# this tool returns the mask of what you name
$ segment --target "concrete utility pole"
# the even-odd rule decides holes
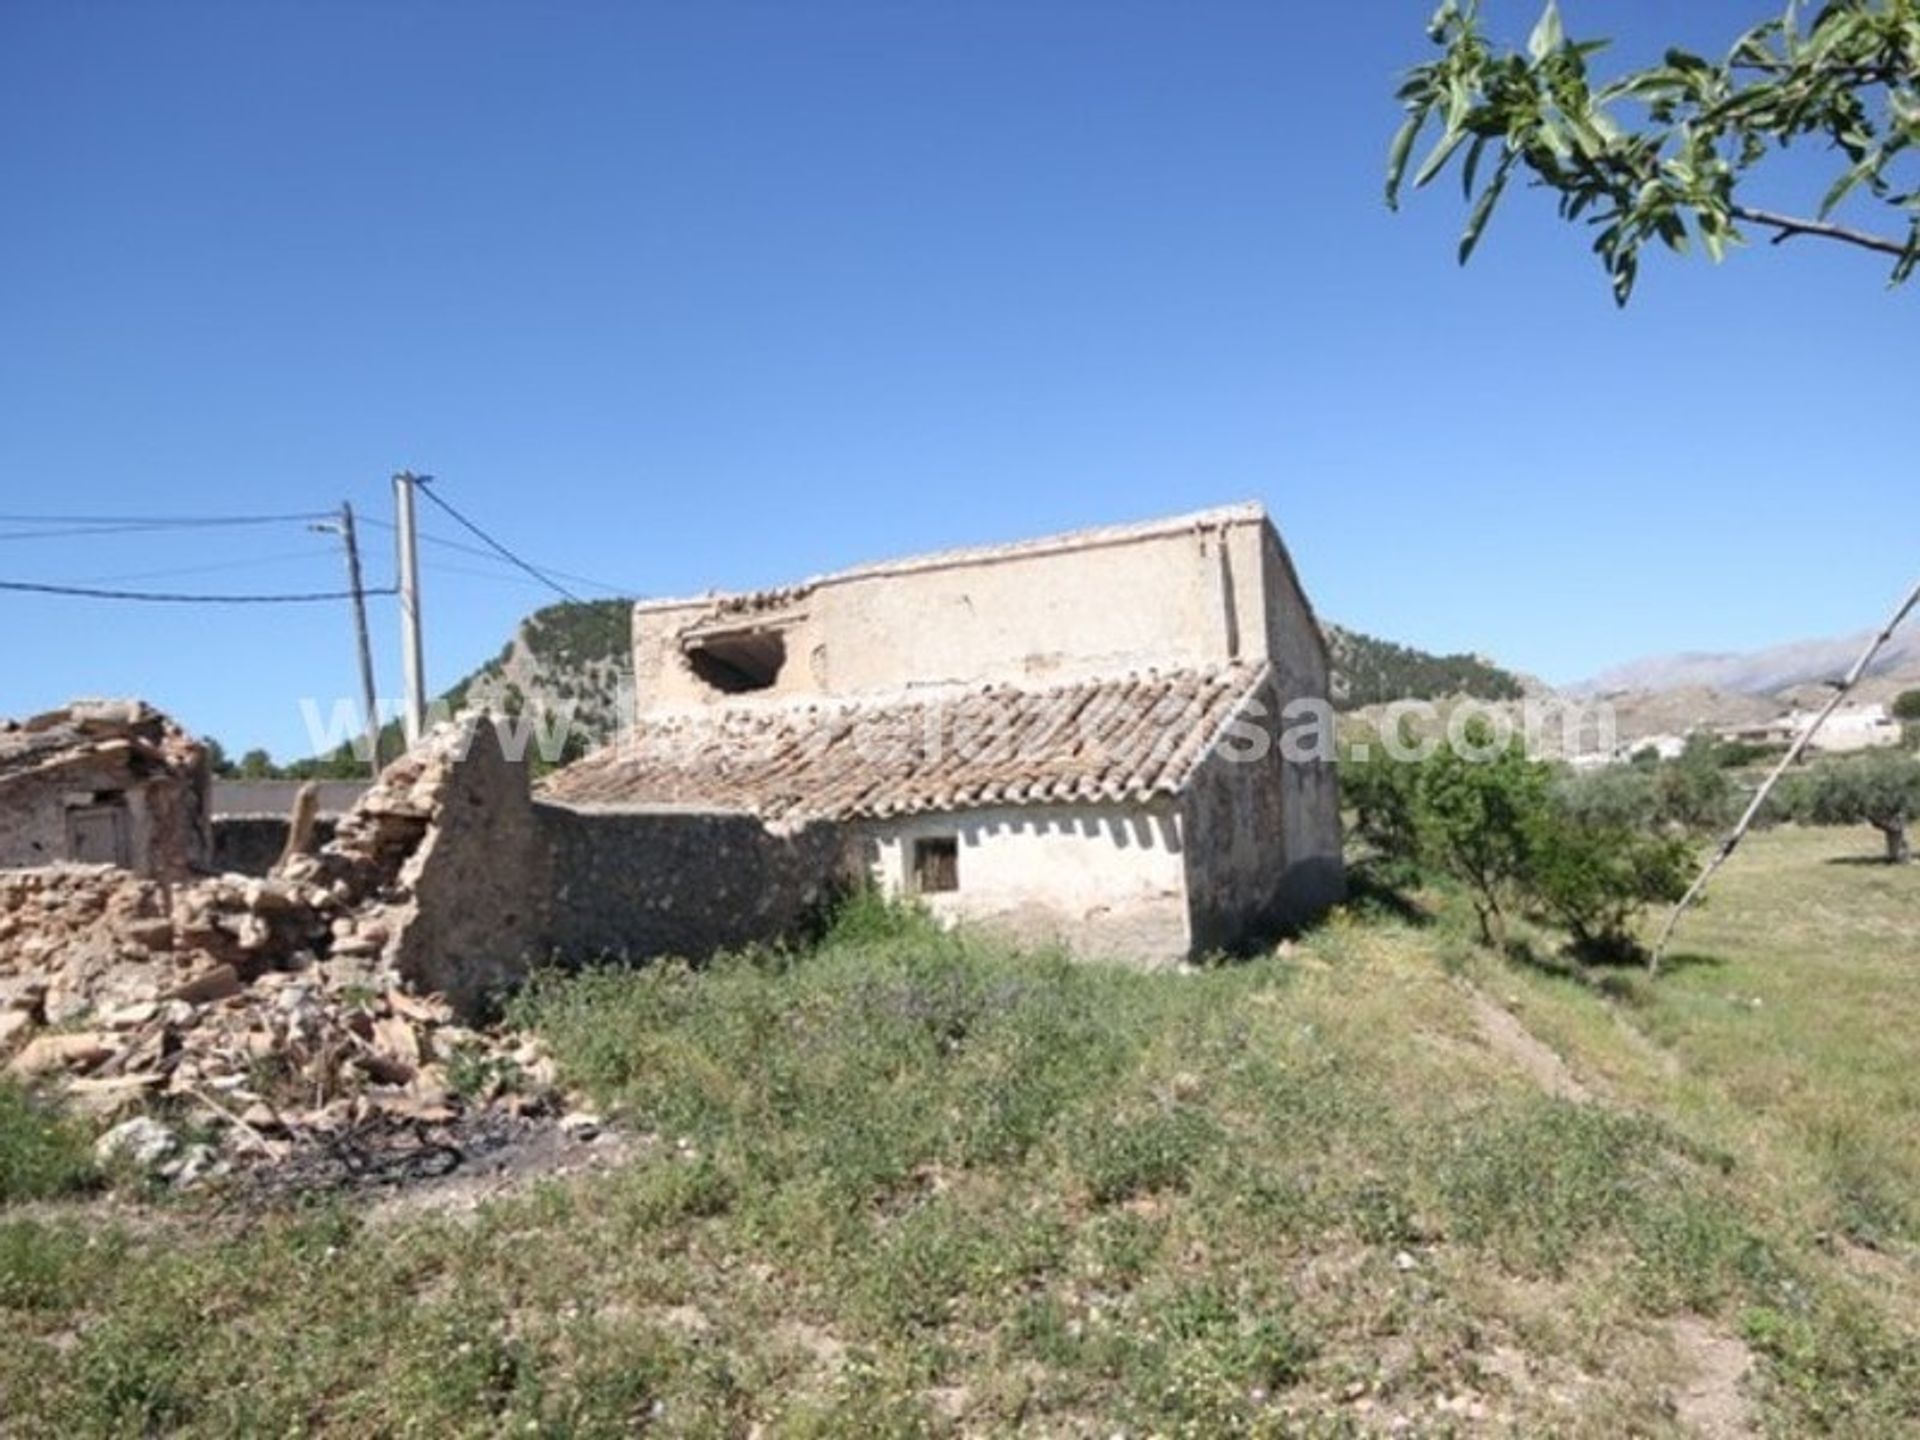
[[[394,475],[398,551],[399,595],[402,626],[402,645],[405,691],[405,730],[408,746],[417,744],[424,729],[426,709],[421,629],[414,486],[432,478],[403,471]]]
[[[366,755],[372,775],[377,776],[380,768],[379,737],[380,724],[365,602],[365,593],[353,511],[350,502],[343,502],[337,521],[314,524],[310,528],[317,531],[339,535],[343,540],[355,626],[366,743]]]

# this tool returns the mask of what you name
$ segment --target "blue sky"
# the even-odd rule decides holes
[[[1463,209],[1449,186],[1389,216],[1379,195],[1396,72],[1425,54],[1426,1],[1307,6],[1232,0],[971,0],[955,3],[64,3],[12,0],[0,13],[0,512],[223,515],[355,506],[388,519],[393,469],[432,471],[446,497],[533,559],[645,595],[774,583],[864,559],[1260,498],[1272,509],[1323,616],[1430,649],[1474,649],[1561,682],[1648,651],[1738,648],[1865,627],[1911,579],[1920,502],[1911,467],[1914,290],[1889,294],[1879,260],[1812,244],[1749,251],[1721,268],[1654,258],[1632,308],[1617,313],[1582,236],[1557,224],[1543,196],[1516,193],[1468,270],[1452,261]],[[298,697],[354,692],[345,607],[184,610],[0,594],[0,713],[22,713],[86,693],[144,693],[229,745],[303,751]],[[286,527],[14,541],[0,525],[0,578],[60,582],[192,570],[119,584],[217,590],[335,588],[341,561],[329,538]],[[440,688],[498,649],[520,615],[551,597],[498,565],[429,546],[425,602],[430,680]],[[1614,33],[1630,55],[1677,36],[1712,48],[1771,4],[1678,8],[1645,0],[1564,0],[1574,33]],[[400,688],[393,602],[373,602],[383,693]],[[1497,23],[1524,36],[1534,6],[1491,0]],[[372,580],[391,574],[387,532],[369,530]]]

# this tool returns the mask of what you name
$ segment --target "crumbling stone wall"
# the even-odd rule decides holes
[[[459,1014],[471,1017],[545,958],[691,956],[789,935],[814,914],[852,870],[843,828],[823,825],[777,835],[750,815],[696,812],[584,810],[533,800],[526,764],[507,760],[494,725],[478,719],[437,731],[392,765],[341,821],[331,841],[259,878],[230,873],[167,886],[107,867],[50,867],[0,874],[0,1009],[16,989],[51,1023],[110,1004],[155,1002],[184,992],[219,994],[278,975],[323,970],[332,984],[442,994]]]
[[[481,721],[429,740],[442,768],[425,836],[401,869],[397,884],[408,896],[392,930],[385,957],[415,989],[444,993],[460,1010],[472,1010],[490,994],[514,985],[544,955],[553,886],[546,835],[536,822],[527,765],[506,759],[495,725]]]

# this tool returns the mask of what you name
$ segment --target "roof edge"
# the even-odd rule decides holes
[[[707,605],[718,599],[806,592],[827,585],[993,563],[1134,543],[1164,536],[1243,525],[1268,523],[1269,515],[1263,502],[1251,500],[1145,521],[1095,527],[1017,541],[947,549],[863,564],[818,575],[793,584],[738,591],[710,591],[700,595],[635,601],[636,614]]]

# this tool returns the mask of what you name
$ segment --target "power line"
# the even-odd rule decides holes
[[[279,552],[275,554],[219,563],[161,568],[132,572],[76,577],[72,583],[82,585],[108,585],[127,581],[170,577],[183,575],[225,572],[293,561],[330,559],[323,550],[305,550],[298,552]]]
[[[0,514],[0,523],[42,526],[68,526],[77,528],[62,533],[88,533],[106,526],[116,529],[159,529],[206,528],[301,523],[331,518],[330,512],[302,512],[286,514],[222,516],[124,516]]]
[[[272,594],[187,594],[120,590],[14,581],[0,581],[0,591],[4,591],[138,602],[197,604],[283,604],[328,602],[352,599],[355,592],[348,590],[340,591]],[[397,593],[397,587],[368,588],[361,593],[369,595],[391,595]]]
[[[499,542],[443,499],[426,483],[418,483],[415,489],[502,557],[567,599],[576,603],[584,603],[577,595],[517,555]]]
[[[616,597],[625,597],[631,593],[629,588],[542,564],[539,568],[545,575],[573,581],[591,588],[603,590]],[[418,535],[419,540],[459,553],[501,563],[495,552],[422,531]],[[391,531],[395,528],[391,522],[363,515],[360,523]],[[480,575],[478,571],[458,571],[467,574]],[[542,578],[538,583],[547,584]]]
[[[336,511],[252,515],[146,516],[0,514],[0,524],[56,527],[0,534],[0,541],[104,536],[113,534],[255,526],[337,520]],[[0,590],[158,603],[220,603],[263,604],[320,602],[350,598],[350,591],[235,596],[163,593],[99,588],[120,581],[233,570],[307,557],[302,553],[91,577],[80,583],[60,585],[21,581],[0,582]],[[419,539],[448,550],[519,569],[531,582],[581,604],[581,598],[558,582],[565,579],[619,597],[631,593],[626,587],[522,559],[422,484],[420,491],[488,547],[484,548],[424,532]],[[487,579],[507,578],[483,571],[436,563],[433,569]],[[360,523],[391,531],[395,528],[390,521],[362,515]],[[396,595],[397,586],[365,590],[367,595]]]
[[[475,567],[434,559],[426,559],[421,562],[422,569],[437,575],[454,575],[482,579],[494,582],[545,588],[544,583],[522,575],[506,573],[500,570],[485,570]]]

